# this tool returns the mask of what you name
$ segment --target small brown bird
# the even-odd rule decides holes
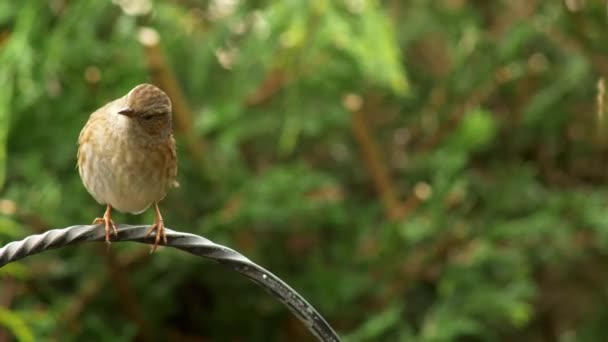
[[[93,113],[79,135],[78,162],[79,173],[85,187],[98,203],[108,205],[103,217],[94,219],[94,224],[104,224],[106,242],[110,244],[110,232],[118,235],[115,224],[111,218],[111,209],[134,214],[142,213],[154,203],[156,214],[155,222],[146,233],[146,239],[151,233],[156,232],[155,242],[150,252],[155,251],[161,239],[167,243],[163,220],[158,205],[171,187],[176,187],[177,161],[175,142],[172,134],[171,103],[169,98],[162,90],[151,84],[139,84],[126,95],[107,104]]]

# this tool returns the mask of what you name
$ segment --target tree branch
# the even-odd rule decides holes
[[[395,220],[403,218],[404,211],[397,195],[394,191],[395,187],[393,179],[390,177],[388,169],[381,155],[380,149],[371,132],[368,124],[365,119],[365,114],[358,105],[347,105],[347,109],[351,110],[352,118],[352,128],[354,136],[359,145],[364,164],[371,178],[383,204],[386,215],[390,220]]]

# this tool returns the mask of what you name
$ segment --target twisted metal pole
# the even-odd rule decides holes
[[[172,247],[195,255],[213,260],[243,275],[267,291],[287,307],[307,328],[319,341],[328,342],[336,342],[341,341],[339,337],[323,317],[299,294],[276,276],[239,253],[227,247],[220,245],[200,236],[166,229],[167,242],[166,246]],[[9,243],[0,249],[0,268],[9,263],[31,255],[53,249],[85,242],[105,241],[105,232],[96,225],[79,225],[61,229],[50,230],[42,234],[32,235],[22,240]],[[149,226],[139,226],[119,225],[118,230],[118,237],[115,241],[132,241],[152,244],[154,239],[143,239]]]

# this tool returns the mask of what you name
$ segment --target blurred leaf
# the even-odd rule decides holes
[[[16,337],[19,342],[25,342],[34,341],[34,337],[32,331],[30,330],[25,322],[19,315],[4,308],[0,307],[0,326],[3,326]]]
[[[384,310],[366,321],[365,323],[356,330],[344,337],[344,341],[376,341],[382,337],[389,329],[392,326],[400,322],[400,314],[402,310],[401,305],[395,304],[388,307]]]
[[[534,96],[531,102],[524,111],[524,119],[526,124],[530,125],[539,124],[540,120],[548,118],[545,114],[550,113],[550,109],[555,107],[565,95],[580,87],[580,83],[584,79],[588,66],[586,62],[581,56],[571,55],[563,63],[559,63],[560,67],[560,72],[552,76],[550,84]],[[564,121],[554,115],[549,117],[553,119],[549,121],[544,121],[545,124],[557,124]]]
[[[496,134],[497,128],[491,113],[480,109],[476,109],[466,114],[461,123],[449,142],[450,148],[459,151],[473,152],[486,146],[493,141],[492,140]]]

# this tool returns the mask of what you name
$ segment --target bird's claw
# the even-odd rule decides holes
[[[108,245],[111,244],[110,239],[110,231],[112,231],[115,237],[118,238],[118,232],[116,227],[115,224],[111,218],[107,217],[102,217],[100,218],[96,218],[93,222],[93,224],[104,224],[105,228],[105,240]]]
[[[149,228],[144,238],[148,238],[154,231],[155,233],[155,241],[152,247],[151,248],[150,253],[154,253],[157,248],[161,239],[166,246],[167,242],[167,239],[164,227],[164,224],[162,219],[158,220],[158,218],[155,223]]]

